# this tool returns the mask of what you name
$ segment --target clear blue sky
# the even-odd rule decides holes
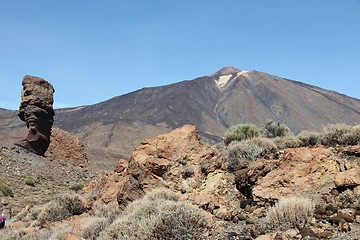
[[[44,78],[53,84],[56,90],[55,97],[55,107],[62,107],[92,104],[145,87],[159,86],[212,74],[224,66],[234,66],[241,70],[256,70],[334,90],[360,99],[360,0],[303,0],[299,1],[279,0],[70,0],[51,1],[47,0],[0,0],[0,108],[17,109],[20,101],[21,83],[23,76],[27,74]]]

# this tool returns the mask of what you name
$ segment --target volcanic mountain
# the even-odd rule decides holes
[[[142,139],[152,137],[189,123],[196,125],[203,140],[214,143],[220,140],[227,128],[240,123],[253,123],[261,127],[269,119],[285,123],[295,134],[303,130],[320,130],[325,124],[334,123],[344,123],[352,125],[360,123],[360,100],[314,86],[256,71],[242,71],[232,67],[226,67],[211,75],[159,87],[145,88],[92,105],[57,110],[55,117],[55,126],[78,135],[83,140],[88,152],[90,163],[99,160],[111,160],[101,162],[113,166],[120,157],[127,158],[130,154],[132,149],[140,143]],[[1,133],[11,137],[15,134],[8,133],[5,127],[11,125],[14,129],[22,124],[14,120],[16,113],[0,109],[0,116],[1,122],[0,129]]]

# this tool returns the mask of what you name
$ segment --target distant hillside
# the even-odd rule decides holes
[[[321,130],[322,126],[329,123],[344,123],[352,125],[360,123],[360,100],[314,86],[255,71],[241,71],[233,67],[226,67],[211,75],[160,87],[146,88],[110,99],[97,104],[75,108],[57,110],[55,117],[55,126],[76,134],[83,140],[89,152],[89,159],[94,161],[98,159],[117,159],[121,157],[128,157],[132,149],[139,144],[142,139],[155,136],[188,123],[197,125],[202,139],[213,143],[219,141],[227,128],[239,123],[253,123],[260,126],[270,119],[284,123],[295,133],[305,130]],[[0,109],[0,120],[17,115]],[[5,124],[1,124],[0,129],[8,123],[18,125],[18,121],[9,120]]]

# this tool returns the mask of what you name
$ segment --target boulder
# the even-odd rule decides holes
[[[54,159],[82,167],[88,167],[88,161],[87,156],[84,145],[78,137],[73,135],[66,131],[62,130],[58,128],[53,128],[51,132],[51,142],[45,155],[48,159]]]
[[[359,168],[355,168],[348,170],[347,171],[338,173],[335,178],[335,183],[336,187],[356,187],[360,185],[360,168],[358,167]]]
[[[16,142],[15,144],[44,157],[44,155],[50,143],[51,129],[53,122],[54,111],[53,108],[53,95],[55,91],[52,85],[43,79],[41,78],[26,75],[21,83],[23,87],[21,97],[21,103],[19,109],[18,115],[21,120],[26,122],[28,132],[24,139]]]

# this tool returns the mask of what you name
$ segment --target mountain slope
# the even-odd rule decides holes
[[[127,158],[133,149],[145,138],[153,137],[189,123],[197,125],[202,139],[213,143],[219,141],[228,127],[241,123],[253,123],[260,126],[270,119],[284,123],[295,133],[305,130],[321,130],[323,125],[333,123],[360,124],[360,100],[314,86],[256,71],[241,71],[233,67],[226,67],[211,75],[160,87],[145,88],[93,105],[67,109],[60,109],[56,111],[55,120],[55,126],[76,134],[81,138],[87,148],[90,162],[103,162],[102,168],[112,167],[118,158]],[[21,126],[21,122],[12,118],[17,115],[13,112],[0,110],[0,119],[5,122],[0,126],[2,130],[6,125]]]

